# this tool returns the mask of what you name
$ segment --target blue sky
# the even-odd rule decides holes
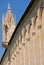
[[[14,15],[16,20],[16,24],[18,24],[19,21],[24,12],[30,1],[31,0],[0,0],[0,60],[3,54],[5,49],[2,47],[2,26],[1,28],[2,22],[2,15],[3,13],[6,14],[8,6],[8,3],[10,3],[10,5],[12,12]]]

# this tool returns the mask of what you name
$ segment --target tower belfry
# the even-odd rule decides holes
[[[13,15],[11,11],[10,4],[8,4],[8,9],[6,14],[5,17],[3,13],[2,18],[2,46],[6,48],[8,47],[8,43],[16,27],[15,21]]]

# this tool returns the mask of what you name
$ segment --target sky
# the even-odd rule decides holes
[[[5,50],[6,49],[2,47],[2,16],[3,12],[5,16],[6,13],[8,8],[8,3],[9,3],[13,14],[15,17],[16,24],[18,24],[19,21],[26,9],[30,1],[31,0],[0,0],[0,61]]]

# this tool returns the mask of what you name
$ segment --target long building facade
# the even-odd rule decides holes
[[[14,33],[11,29],[12,33],[13,34],[9,36],[11,36],[11,38],[9,37],[10,40],[7,42],[7,41],[8,38],[7,37],[6,42],[4,42],[2,43],[3,47],[7,48],[6,49],[3,55],[1,60],[0,65],[44,65],[44,0],[31,0],[31,1],[26,9],[26,10],[20,20],[17,26],[16,27],[14,23],[14,26],[11,28],[14,28],[13,31],[14,29]],[[8,34],[6,35],[8,36]]]

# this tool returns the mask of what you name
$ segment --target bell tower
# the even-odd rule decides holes
[[[2,46],[6,48],[8,47],[8,43],[16,27],[16,26],[15,22],[14,17],[11,11],[10,4],[8,4],[8,9],[6,14],[5,17],[3,13],[2,18]]]

